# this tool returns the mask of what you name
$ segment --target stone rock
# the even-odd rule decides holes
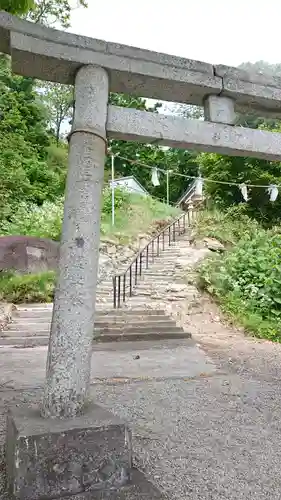
[[[224,245],[214,238],[204,238],[203,242],[204,242],[205,245],[209,250],[217,252],[224,252],[225,250],[225,249]]]
[[[4,329],[6,325],[12,321],[12,314],[14,308],[15,310],[15,306],[12,305],[14,304],[9,304],[4,302],[0,302],[0,331]]]
[[[101,238],[101,242],[107,245],[115,245],[117,244],[116,240],[106,237],[102,236]]]
[[[27,236],[4,236],[0,238],[0,270],[13,270],[22,273],[37,272],[41,272],[49,270],[56,270],[59,256],[59,242],[48,239]]]
[[[107,255],[112,255],[116,254],[117,250],[116,246],[114,245],[110,245],[112,246],[107,246],[105,250],[105,253],[109,254]]]
[[[113,265],[112,261],[108,255],[101,253],[99,255],[99,264],[98,277],[98,281],[100,281],[106,277],[111,273],[113,269]]]
[[[168,292],[177,293],[182,293],[186,291],[188,287],[184,284],[180,284],[174,283],[170,285],[166,288],[167,293]]]
[[[126,247],[122,249],[121,258],[125,260],[128,259],[132,259],[134,257],[135,253],[131,248],[127,247]]]

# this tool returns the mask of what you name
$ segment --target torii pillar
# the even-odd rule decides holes
[[[89,393],[96,290],[98,269],[100,230],[100,218],[106,144],[106,127],[108,94],[108,73],[101,67],[87,65],[78,70],[75,80],[75,110],[73,124],[69,140],[69,159],[60,254],[58,282],[55,297],[47,364],[47,368],[42,415],[46,417],[74,417],[80,414],[89,398]]]
[[[25,407],[11,409],[8,416],[7,433],[7,480],[9,493],[13,499],[24,500],[69,499],[116,498],[116,490],[130,482],[132,465],[130,432],[125,424],[109,412],[91,402],[89,393],[99,247],[101,201],[105,158],[107,107],[109,93],[107,72],[103,68],[92,65],[84,65],[78,71],[75,78],[75,114],[69,142],[69,161],[66,190],[58,280],[56,291],[48,353],[46,380],[41,415],[36,408]]]

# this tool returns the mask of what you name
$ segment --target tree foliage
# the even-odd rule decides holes
[[[47,120],[46,111],[40,100],[35,88],[32,79],[15,76],[11,72],[9,59],[3,55],[0,59],[0,182],[0,219],[7,217],[12,213],[16,205],[23,200],[40,204],[46,199],[54,199],[63,188],[61,179],[66,173],[59,172],[54,168],[49,168],[47,161],[52,138],[47,132]]]
[[[34,0],[0,0],[0,10],[3,10],[8,12],[12,14],[15,14],[20,15],[25,14],[30,11],[34,8]]]
[[[214,181],[225,182],[226,184],[222,184],[214,182],[205,182],[205,189],[210,199],[221,208],[226,208],[230,206],[239,204],[244,202],[239,186],[227,184],[232,182],[240,184],[245,183],[260,186],[268,186],[271,184],[281,184],[281,166],[280,162],[274,161],[268,161],[254,158],[223,156],[216,154],[207,154],[203,153],[198,158],[203,176]],[[263,187],[249,188],[249,199],[245,206],[245,212],[267,225],[273,224],[280,221],[281,197],[280,195],[275,202],[270,202],[267,190]]]
[[[47,111],[47,117],[49,125],[51,130],[55,135],[57,146],[59,143],[63,122],[67,120],[70,122],[72,118],[73,108],[73,88],[70,86],[57,83],[49,82],[44,84],[44,85],[42,90]]]
[[[281,163],[277,161],[269,161],[255,158],[223,156],[216,154],[202,154],[197,157],[203,176],[218,181],[251,184],[259,186],[268,186],[271,184],[281,184]],[[270,225],[281,222],[281,192],[275,202],[270,202],[268,193],[266,189],[257,187],[249,189],[249,201],[244,203],[239,187],[230,185],[211,182],[213,183],[205,183],[205,189],[210,199],[224,209],[230,206],[240,204],[242,201],[244,205],[243,211],[256,218],[266,225]],[[253,128],[259,128],[279,132],[281,131],[281,124],[279,120],[260,117],[255,113],[249,113],[238,116],[238,125]],[[271,65],[263,61],[259,61],[255,63],[244,63],[240,65],[240,68],[246,71],[255,71],[263,74],[270,73],[276,76],[281,76],[281,64]]]
[[[29,20],[36,23],[40,23],[49,26],[57,27],[59,25],[64,28],[68,28],[70,25],[70,18],[72,9],[70,0],[34,0],[33,8],[29,11],[26,17]],[[87,3],[86,0],[77,0],[77,8],[80,6],[87,7]]]

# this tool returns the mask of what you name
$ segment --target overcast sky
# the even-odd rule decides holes
[[[281,0],[128,0],[88,0],[89,9],[76,9],[72,15],[72,32],[109,41],[122,43],[139,47],[212,63],[219,63],[237,66],[244,61],[266,60],[271,63],[281,63]]]

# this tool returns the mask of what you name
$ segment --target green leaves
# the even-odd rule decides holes
[[[265,230],[259,226],[251,236],[247,238],[247,228],[245,224],[245,230],[240,232],[240,239],[235,246],[222,256],[217,256],[204,262],[200,271],[200,277],[201,283],[205,289],[219,300],[225,311],[234,317],[250,331],[259,336],[281,341],[281,330],[278,326],[281,320],[281,232]]]
[[[51,139],[47,132],[46,111],[42,105],[34,88],[34,80],[12,75],[9,60],[4,57],[0,57],[0,183],[0,221],[10,217],[14,212],[17,205],[23,202],[41,204],[48,199],[53,200],[64,192],[65,169],[65,163],[58,169],[50,150]],[[48,163],[52,156],[52,162]]]
[[[33,7],[28,14],[27,19],[33,22],[43,24],[49,26],[59,25],[63,28],[68,28],[70,25],[70,17],[72,8],[70,0],[34,0],[34,4]],[[87,2],[84,0],[77,0],[77,6],[87,7]]]
[[[58,145],[61,137],[62,126],[64,121],[68,120],[68,122],[72,119],[73,107],[73,87],[57,83],[45,82],[42,87],[44,102],[46,107],[47,115],[47,119],[51,130],[55,136],[57,145]]]
[[[0,10],[3,10],[8,12],[12,14],[16,14],[20,15],[26,13],[34,8],[34,0],[0,0]]]
[[[280,162],[271,162],[254,158],[249,158],[222,156],[215,154],[209,154],[203,153],[196,158],[201,167],[203,177],[219,181],[251,184],[265,186],[272,184],[281,184],[281,166]],[[281,196],[279,196],[275,202],[270,202],[268,193],[264,187],[249,188],[249,201],[244,203],[239,187],[234,185],[221,184],[214,182],[206,182],[204,186],[206,192],[210,199],[223,209],[242,202],[245,206],[245,213],[268,226],[277,223],[281,220]]]

